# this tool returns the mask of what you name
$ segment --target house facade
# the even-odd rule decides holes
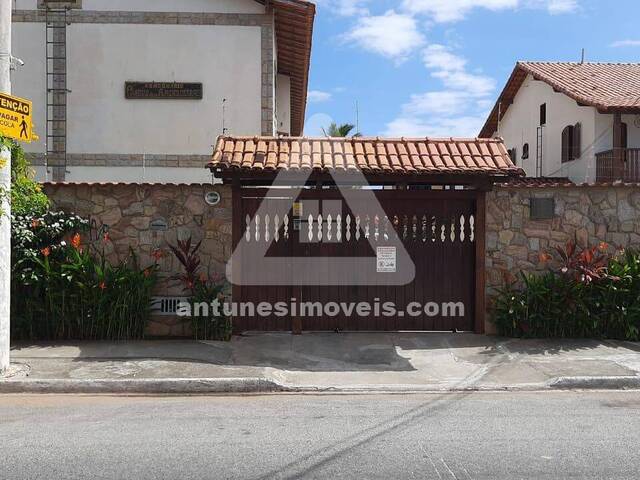
[[[301,135],[303,128],[314,13],[314,5],[300,0],[72,0],[11,0],[13,4],[13,53],[26,64],[12,72],[13,94],[33,100],[35,129],[41,139],[27,146],[39,180],[86,182],[211,182],[211,175],[203,166],[209,157],[218,134],[257,135]]]
[[[609,182],[619,180],[630,182],[640,182],[640,79],[640,64],[518,62],[481,132],[480,137],[499,136],[503,138],[513,160],[530,177],[565,177],[577,183]]]

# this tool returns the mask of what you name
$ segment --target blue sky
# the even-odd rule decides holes
[[[317,7],[305,135],[322,135],[321,127],[333,120],[339,123],[355,123],[356,100],[359,107],[360,132],[368,136],[476,136],[517,60],[579,61],[581,49],[585,48],[587,61],[640,62],[640,0],[316,0]]]

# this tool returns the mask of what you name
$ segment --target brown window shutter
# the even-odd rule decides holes
[[[572,143],[572,147],[571,158],[572,160],[580,158],[581,154],[581,124],[577,122],[573,128]]]
[[[562,133],[561,152],[561,162],[564,163],[570,160],[569,152],[571,143],[570,140],[570,134],[571,126],[568,126],[563,129]]]

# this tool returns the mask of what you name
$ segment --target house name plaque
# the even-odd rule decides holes
[[[203,98],[203,83],[167,82],[125,82],[125,99],[169,99],[192,100],[199,100]]]

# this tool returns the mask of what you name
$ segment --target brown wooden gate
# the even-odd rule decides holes
[[[369,315],[348,315],[342,312],[336,316],[319,315],[302,317],[295,315],[262,317],[241,312],[234,319],[235,330],[282,331],[296,330],[296,323],[303,330],[369,330],[388,331],[403,330],[446,331],[456,329],[462,331],[474,330],[476,303],[476,233],[478,218],[476,192],[472,190],[370,190],[361,192],[362,200],[352,210],[337,189],[304,189],[296,200],[286,189],[274,194],[264,189],[236,189],[234,205],[234,246],[239,242],[245,242],[245,247],[260,242],[270,242],[267,256],[282,258],[282,270],[291,269],[291,258],[303,256],[322,257],[370,257],[373,265],[376,260],[376,246],[386,246],[392,231],[396,232],[415,265],[415,280],[405,285],[388,285],[384,273],[373,273],[372,285],[329,285],[237,285],[233,292],[235,302],[270,303],[285,302],[290,308],[293,298],[299,305],[304,302],[345,302],[349,303],[368,302],[373,306]],[[423,309],[418,316],[409,315],[405,307],[412,302],[417,302],[423,307],[429,303],[428,312]],[[384,211],[384,216],[377,213],[366,199],[373,192]],[[384,316],[380,312],[385,302],[393,302],[397,311],[396,315]],[[240,264],[233,267],[250,271],[261,266],[244,262],[241,257]],[[302,203],[302,212],[291,209],[294,200]],[[464,311],[456,310],[452,304],[463,304]],[[262,203],[262,215],[255,215]],[[276,213],[283,210],[288,212],[283,216]]]

